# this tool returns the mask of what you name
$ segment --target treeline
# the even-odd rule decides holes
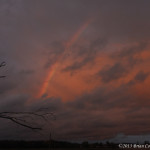
[[[108,142],[104,144],[102,143],[92,143],[92,144],[87,142],[77,143],[68,142],[64,141],[53,141],[55,140],[49,141],[13,141],[3,140],[5,141],[0,141],[0,148],[102,148],[106,147],[117,148],[118,146],[117,144],[111,143]]]

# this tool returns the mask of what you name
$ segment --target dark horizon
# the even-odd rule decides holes
[[[61,148],[66,149],[70,148],[81,149],[117,149],[134,148],[134,149],[148,148],[150,147],[150,143],[149,141],[139,142],[138,141],[134,143],[130,142],[126,142],[122,143],[118,142],[104,141],[106,142],[98,141],[93,142],[87,141],[78,142],[64,141],[59,141],[53,140],[49,141],[31,141],[25,140],[27,141],[21,140],[16,141],[14,140],[2,140],[4,141],[0,141],[0,148],[34,148],[55,149]]]

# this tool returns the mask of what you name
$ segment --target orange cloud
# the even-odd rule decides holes
[[[70,47],[75,43],[82,33],[88,26],[88,25],[94,20],[90,19],[82,25],[79,29],[67,43],[65,49],[64,53],[59,57],[58,62],[51,67],[49,72],[48,73],[48,74],[45,80],[39,93],[38,97],[40,97],[45,93],[47,92],[47,89],[50,83],[50,82],[52,79],[55,73],[58,71],[64,60],[64,56],[68,53]]]
[[[128,91],[134,95],[143,95],[148,96],[150,95],[148,89],[149,89],[150,81],[149,77],[146,77],[145,82],[144,80],[140,82],[136,81],[136,75],[141,71],[146,74],[148,70],[150,62],[149,60],[150,54],[148,47],[145,48],[142,44],[138,43],[129,44],[125,45],[118,44],[114,44],[113,51],[107,50],[106,52],[102,51],[96,54],[93,59],[93,62],[87,62],[81,69],[80,67],[77,71],[69,70],[65,72],[61,71],[68,66],[77,62],[82,62],[83,58],[79,56],[75,58],[70,56],[64,57],[67,52],[69,47],[75,43],[81,34],[87,27],[91,21],[88,21],[79,29],[66,45],[66,49],[64,53],[60,56],[58,62],[50,67],[49,71],[40,91],[38,98],[45,94],[49,97],[58,97],[65,101],[69,101],[75,99],[83,94],[92,92],[94,90],[99,87],[106,87],[107,90],[113,90],[118,88],[123,85],[128,85],[130,90]],[[103,79],[104,77],[108,79],[107,82],[104,82]],[[112,48],[109,45],[107,48],[108,49]],[[114,49],[116,45],[116,50]]]

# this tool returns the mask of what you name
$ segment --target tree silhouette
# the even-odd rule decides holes
[[[50,116],[54,118],[55,120],[55,117],[53,113],[48,111],[48,108],[43,108],[39,109],[35,111],[18,112],[0,112],[0,118],[6,119],[11,121],[21,126],[34,130],[42,130],[42,128],[38,123],[38,121],[43,121],[43,123],[48,121]],[[0,68],[6,66],[6,64],[7,63],[4,62],[0,63]],[[4,78],[7,76],[0,76],[0,78]]]
[[[53,117],[55,120],[55,117],[53,113],[51,112],[46,112],[47,108],[43,108],[45,109],[40,109],[36,111],[20,112],[0,112],[0,118],[3,118],[11,121],[24,127],[34,130],[42,130],[42,127],[38,124],[38,120],[40,123],[42,120],[43,124],[48,121],[50,117]]]

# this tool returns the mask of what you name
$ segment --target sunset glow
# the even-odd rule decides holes
[[[0,17],[1,21],[0,28],[0,50],[1,62],[6,62],[5,66],[0,67],[0,108],[1,112],[34,112],[43,108],[55,114],[57,119],[55,121],[50,117],[46,123],[27,116],[30,121],[35,121],[33,125],[39,125],[44,128],[40,133],[31,132],[15,124],[7,116],[7,120],[0,118],[0,139],[5,140],[9,139],[30,140],[48,139],[51,131],[53,140],[73,141],[90,141],[88,142],[107,140],[127,143],[130,142],[140,142],[142,138],[149,142],[150,136],[150,91],[150,34],[149,30],[150,24],[150,1],[146,0],[112,0],[28,0],[0,0]],[[18,120],[24,122],[24,120]]]
[[[66,44],[64,53],[59,57],[56,63],[57,64],[55,64],[51,67],[50,68],[47,76],[39,93],[38,97],[40,97],[47,92],[48,87],[53,77],[57,71],[58,71],[62,64],[64,60],[64,56],[69,54],[70,47],[78,40],[80,36],[86,29],[93,20],[94,19],[89,19],[91,20],[86,21],[72,37]]]

